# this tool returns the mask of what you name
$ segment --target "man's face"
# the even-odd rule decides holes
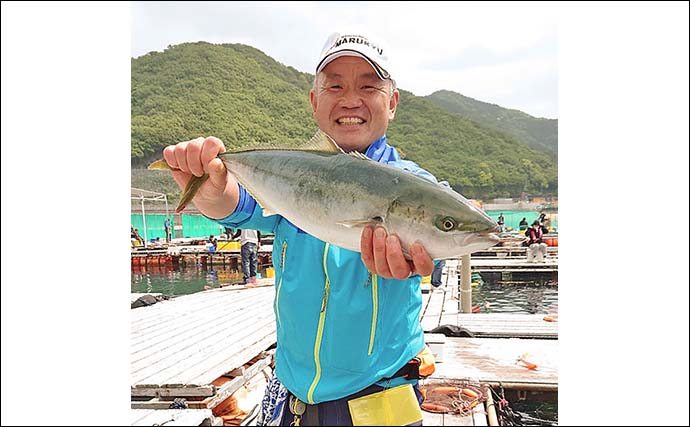
[[[370,144],[385,134],[388,124],[394,117],[399,97],[397,89],[390,97],[390,82],[380,79],[372,67],[363,59],[359,57],[344,56],[331,61],[317,77],[316,90],[309,92],[315,119],[320,129],[332,137],[344,151],[365,151]]]

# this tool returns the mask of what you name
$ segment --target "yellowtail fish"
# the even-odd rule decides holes
[[[422,243],[430,256],[435,259],[451,258],[485,249],[496,244],[498,240],[494,233],[499,230],[497,223],[456,191],[398,168],[373,161],[359,152],[344,153],[326,133],[319,131],[305,144],[298,147],[272,147],[242,148],[218,154],[227,169],[254,198],[263,210],[263,216],[279,214],[296,226],[319,239],[344,248],[359,252],[362,228],[369,225],[382,225],[389,234],[396,234],[400,240],[404,254],[409,258],[408,250],[411,243],[418,241]],[[178,213],[189,203],[208,176],[198,177],[193,176],[184,191],[177,209]],[[164,159],[150,164],[149,169],[170,169]]]

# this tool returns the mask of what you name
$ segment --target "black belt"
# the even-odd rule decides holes
[[[417,356],[409,361],[392,376],[389,378],[385,378],[384,380],[393,378],[402,377],[409,380],[422,378],[419,373],[419,369],[421,361]]]

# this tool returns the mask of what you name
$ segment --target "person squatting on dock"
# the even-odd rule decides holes
[[[278,342],[275,357],[275,373],[266,390],[258,425],[353,425],[353,421],[370,425],[384,425],[387,419],[394,425],[422,425],[421,397],[417,384],[420,375],[433,373],[433,358],[425,345],[422,327],[419,321],[422,304],[420,287],[421,277],[431,274],[435,264],[422,245],[414,242],[410,248],[412,262],[405,259],[397,235],[388,236],[383,227],[366,226],[361,236],[361,254],[330,245],[304,232],[279,215],[263,216],[261,207],[227,170],[217,154],[226,151],[222,141],[214,136],[182,142],[165,148],[164,156],[178,184],[183,189],[193,175],[200,176],[206,171],[210,176],[197,193],[193,203],[204,215],[227,227],[255,229],[275,235],[273,256],[276,290],[274,305]],[[327,41],[315,67],[315,80],[309,95],[315,121],[320,129],[333,138],[345,152],[357,151],[375,161],[403,169],[436,183],[435,177],[411,161],[401,160],[398,151],[387,142],[386,131],[396,112],[400,95],[395,83],[386,48],[380,40],[360,35],[341,35],[335,32]]]
[[[527,252],[527,261],[532,262],[536,261],[545,263],[547,255],[547,244],[543,242],[543,231],[542,226],[539,220],[535,220],[530,228],[526,231],[528,251]]]

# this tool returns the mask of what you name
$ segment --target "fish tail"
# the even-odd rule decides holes
[[[182,212],[188,204],[194,197],[200,188],[203,184],[209,177],[208,173],[201,176],[202,177],[192,176],[188,182],[183,192],[180,200],[176,209],[176,213]]]
[[[172,170],[172,169],[165,160],[166,159],[159,159],[150,164],[147,168],[149,170]]]

